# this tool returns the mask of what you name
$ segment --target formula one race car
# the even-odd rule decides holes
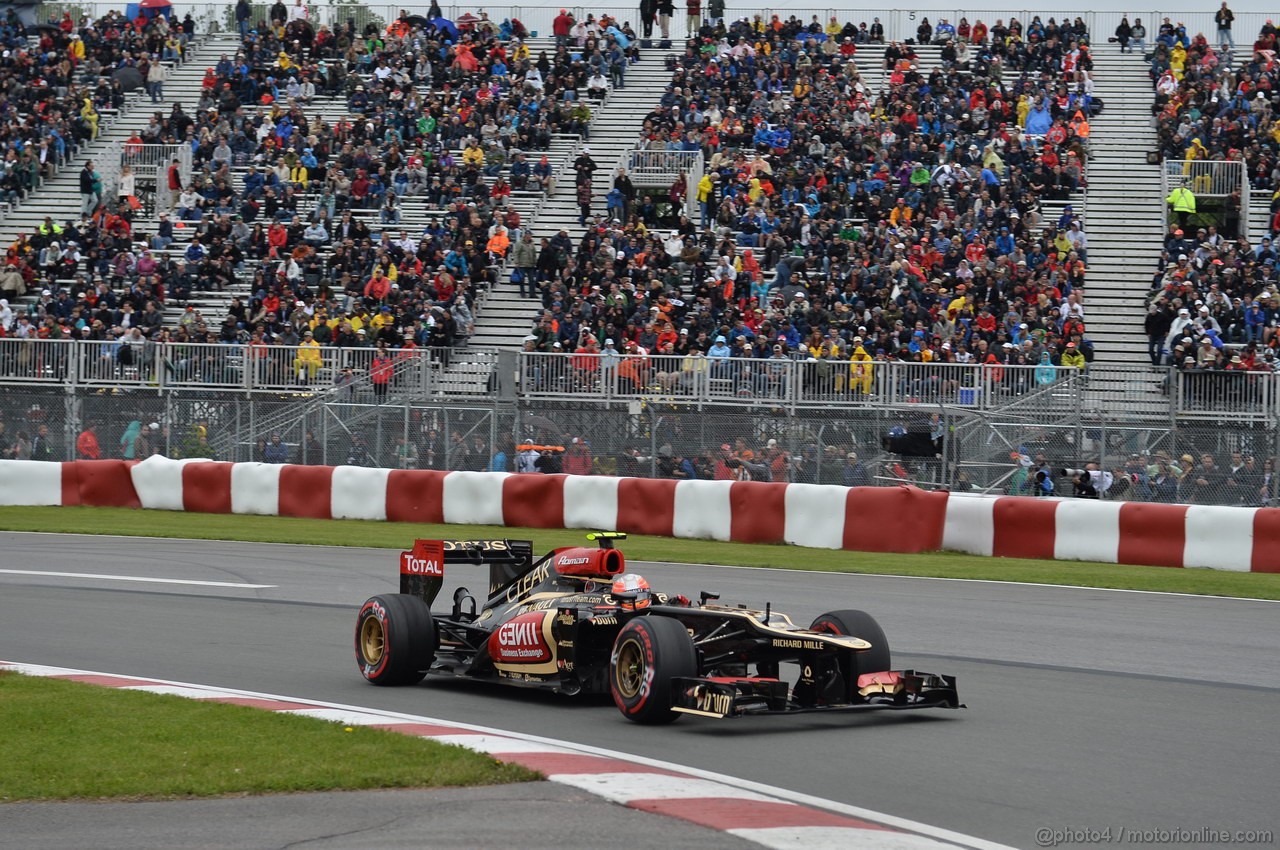
[[[600,548],[560,548],[534,562],[531,540],[419,541],[400,557],[400,593],[373,596],[360,608],[355,631],[355,653],[363,677],[377,685],[414,685],[430,672],[574,694],[609,692],[623,716],[640,723],[663,724],[686,714],[715,718],[822,711],[960,707],[953,676],[890,669],[890,651],[882,630],[870,615],[856,610],[832,611],[803,629],[767,604],[763,610],[717,603],[718,595],[702,592],[699,603],[652,590],[642,577],[626,571],[624,555],[612,545],[625,534],[602,532],[588,535]],[[465,587],[456,589],[449,613],[433,613],[430,606],[441,590],[446,566],[488,565],[490,574],[486,598],[479,603]],[[798,670],[794,685],[779,678],[781,664],[794,664]]]

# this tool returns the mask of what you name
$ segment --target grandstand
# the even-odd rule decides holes
[[[1226,409],[1245,422],[1275,421],[1274,386],[1226,374],[1248,328],[1229,306],[1209,305],[1220,326],[1209,360],[1196,354],[1193,373],[1143,340],[1149,301],[1190,251],[1193,287],[1219,273],[1196,243],[1169,245],[1163,210],[1171,185],[1201,186],[1183,160],[1166,127],[1132,119],[1152,109],[1151,67],[1162,59],[1121,51],[1081,18],[910,23],[895,13],[883,41],[871,40],[859,13],[833,24],[763,14],[704,28],[696,42],[648,43],[618,16],[580,14],[561,46],[549,14],[536,35],[518,22],[458,19],[458,25],[362,9],[357,19],[255,22],[248,41],[235,32],[195,33],[156,106],[137,93],[103,115],[100,130],[7,211],[0,233],[29,293],[4,321],[8,335],[37,342],[75,339],[75,353],[7,357],[15,381],[269,392],[293,402],[256,421],[243,445],[342,398],[408,403],[424,399],[519,398],[530,404],[667,400],[760,410],[942,405],[1007,417],[1061,421],[1086,410],[1138,421],[1206,420]],[[1252,237],[1268,231],[1271,180],[1254,161],[1239,212]],[[75,222],[81,163],[96,158],[107,184],[93,223]],[[93,255],[45,263],[46,215],[94,248]],[[514,245],[526,230],[537,247],[527,296],[512,277]],[[1236,365],[1267,372],[1270,333]],[[136,209],[115,201],[125,164],[132,166]],[[92,42],[110,21],[76,23]],[[181,190],[169,191],[169,166],[176,157]],[[1200,324],[1190,326],[1186,345],[1198,353]],[[1209,292],[1177,291],[1191,308]],[[67,47],[27,40],[38,53]]]

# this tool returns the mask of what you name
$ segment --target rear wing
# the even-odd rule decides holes
[[[418,539],[411,550],[402,552],[400,558],[400,593],[416,595],[430,605],[442,587],[446,564],[490,565],[488,596],[533,567],[533,542],[528,540],[430,540]]]

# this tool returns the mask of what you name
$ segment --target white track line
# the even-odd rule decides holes
[[[775,572],[792,574],[862,576],[881,578],[971,583],[1087,591],[1095,591],[1181,597],[1193,599],[1211,599],[1278,604],[1280,600],[1257,598],[1136,589],[1095,587],[1086,585],[1060,584],[983,579],[905,575],[887,573],[843,572],[835,570],[813,570],[771,567],[716,564],[697,562],[676,562],[636,560],[635,564],[650,564],[662,566],[688,566]],[[345,550],[357,549],[392,552],[396,550],[362,546],[330,546],[313,544],[221,539],[162,537],[149,535],[79,534],[67,532],[44,532],[0,529],[0,534],[23,534],[57,536],[100,537],[134,540],[149,540],[169,542],[214,543],[262,546],[282,546]],[[794,547],[801,556],[806,550],[802,547]],[[892,558],[895,553],[882,553]],[[1057,563],[1070,564],[1069,560]]]
[[[0,569],[0,574],[4,574],[101,580],[202,586],[247,589],[263,589],[279,587],[277,585],[201,580],[194,580],[152,577],[97,574],[69,572]]]

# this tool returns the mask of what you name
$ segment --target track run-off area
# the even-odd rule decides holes
[[[1274,768],[1280,761],[1280,739],[1273,733],[1280,710],[1280,611],[1278,602],[1002,583],[631,562],[659,590],[696,597],[701,589],[720,593],[724,602],[766,603],[804,623],[826,610],[858,607],[874,614],[887,632],[896,666],[957,674],[966,711],[748,718],[726,721],[686,719],[669,727],[651,729],[626,722],[607,699],[577,699],[445,679],[401,689],[373,688],[360,677],[351,649],[355,612],[365,597],[397,589],[397,556],[393,550],[0,532],[0,660],[173,680],[426,716],[614,750],[764,784],[1022,848],[1071,830],[1274,830],[1280,827]],[[443,600],[460,584],[483,589],[486,572],[456,567],[447,578]]]

